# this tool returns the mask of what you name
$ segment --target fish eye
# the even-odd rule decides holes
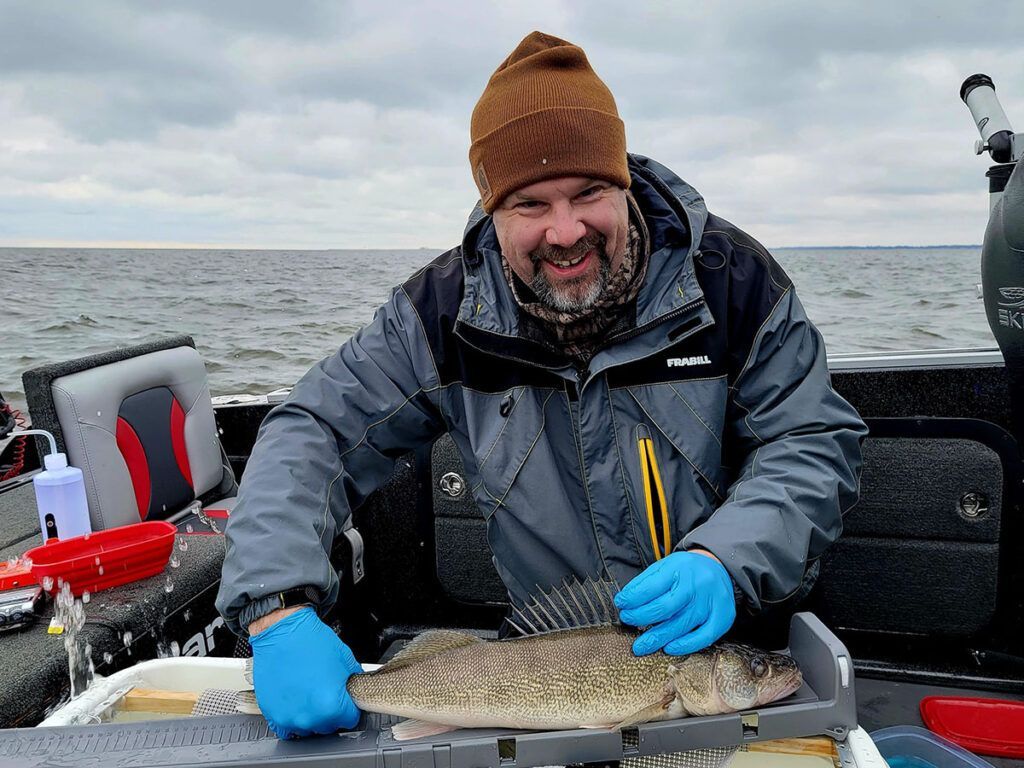
[[[750,664],[750,669],[755,678],[763,678],[768,672],[768,666],[760,659],[753,659]]]

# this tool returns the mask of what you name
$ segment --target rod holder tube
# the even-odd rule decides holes
[[[991,78],[983,74],[976,74],[966,79],[961,87],[960,96],[969,109],[983,141],[996,162],[1004,163],[1013,161],[1013,130],[1007,117],[1000,104]]]

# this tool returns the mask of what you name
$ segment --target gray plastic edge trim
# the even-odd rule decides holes
[[[841,353],[828,355],[828,365],[830,370],[921,368],[975,367],[982,366],[1001,366],[1005,363],[998,348],[971,348],[969,349],[944,349],[909,351],[854,353]]]

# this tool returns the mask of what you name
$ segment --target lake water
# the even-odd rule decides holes
[[[17,408],[24,408],[20,374],[28,368],[184,333],[192,336],[207,365],[213,394],[262,393],[293,384],[312,364],[329,354],[365,322],[395,286],[440,252],[428,250],[383,250],[285,251],[44,249],[0,248],[0,302],[4,332],[0,345],[0,390]],[[909,249],[777,249],[773,253],[792,278],[809,314],[824,335],[829,353],[995,346],[975,287],[979,280],[980,246]]]

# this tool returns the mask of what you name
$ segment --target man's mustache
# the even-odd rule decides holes
[[[530,257],[535,265],[543,260],[553,261],[571,260],[585,255],[591,250],[596,250],[599,257],[603,256],[607,238],[598,232],[585,236],[569,247],[564,247],[545,243],[530,252]]]

